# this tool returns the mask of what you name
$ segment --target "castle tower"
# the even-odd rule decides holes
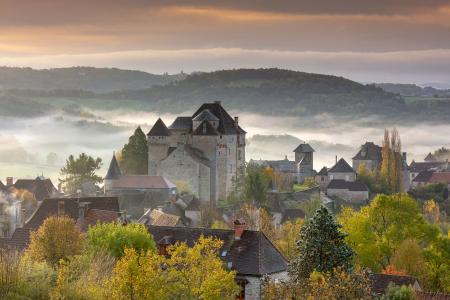
[[[111,161],[106,175],[104,179],[104,191],[105,193],[109,192],[112,188],[113,181],[119,179],[122,175],[120,168],[116,159],[115,155],[114,153]]]
[[[148,160],[148,175],[159,175],[159,164],[161,160],[167,157],[170,141],[169,142],[170,131],[161,119],[159,118],[147,135],[149,153]]]
[[[297,167],[297,182],[303,182],[305,178],[313,176],[313,153],[315,150],[308,144],[302,143],[293,151],[295,154],[295,163]]]

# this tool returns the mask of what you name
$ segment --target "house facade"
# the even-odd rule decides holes
[[[205,103],[190,117],[178,117],[169,127],[159,118],[147,135],[149,152],[148,171],[149,175],[166,177],[173,182],[182,181],[187,183],[195,196],[199,198],[201,202],[214,204],[220,199],[224,199],[232,190],[232,180],[237,177],[245,165],[245,132],[239,125],[238,117],[232,118],[222,106],[221,102]]]
[[[327,171],[328,177],[328,183],[326,187],[326,195],[328,196],[341,198],[345,201],[356,204],[361,204],[366,203],[369,199],[369,191],[367,186],[363,183],[357,180],[357,175],[353,168],[342,158],[336,162],[336,164]]]

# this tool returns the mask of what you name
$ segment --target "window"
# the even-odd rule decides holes
[[[241,160],[242,158],[242,152],[240,149],[238,152],[238,160]]]
[[[333,181],[333,175],[329,175],[331,181],[332,179]]]

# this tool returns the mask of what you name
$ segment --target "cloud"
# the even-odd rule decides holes
[[[423,83],[435,82],[450,85],[448,74],[450,67],[450,49],[442,49],[415,51],[367,52],[336,52],[302,51],[260,50],[234,48],[212,48],[208,49],[158,50],[124,51],[104,53],[64,55],[49,55],[21,57],[5,57],[0,59],[0,64],[11,66],[28,66],[36,68],[65,67],[77,65],[86,65],[100,67],[113,67],[142,70],[155,73],[161,73],[165,72],[174,73],[184,70],[185,72],[200,71],[209,71],[221,69],[270,67],[277,67],[309,72],[338,75],[362,82],[380,82]]]

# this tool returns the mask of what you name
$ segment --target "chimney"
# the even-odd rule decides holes
[[[13,184],[13,177],[7,177],[6,180],[6,186],[12,186]]]
[[[59,201],[58,202],[58,215],[60,216],[65,214],[64,201],[65,200],[61,200]]]
[[[238,128],[239,126],[239,117],[237,116],[234,117],[235,127]]]
[[[236,240],[240,240],[243,233],[246,230],[247,226],[244,220],[240,219],[238,219],[234,221],[235,241]]]
[[[403,161],[405,161],[406,163],[407,158],[407,154],[408,153],[404,152],[403,151],[402,156]]]
[[[338,156],[336,154],[335,159],[335,164],[337,164],[338,160]]]

